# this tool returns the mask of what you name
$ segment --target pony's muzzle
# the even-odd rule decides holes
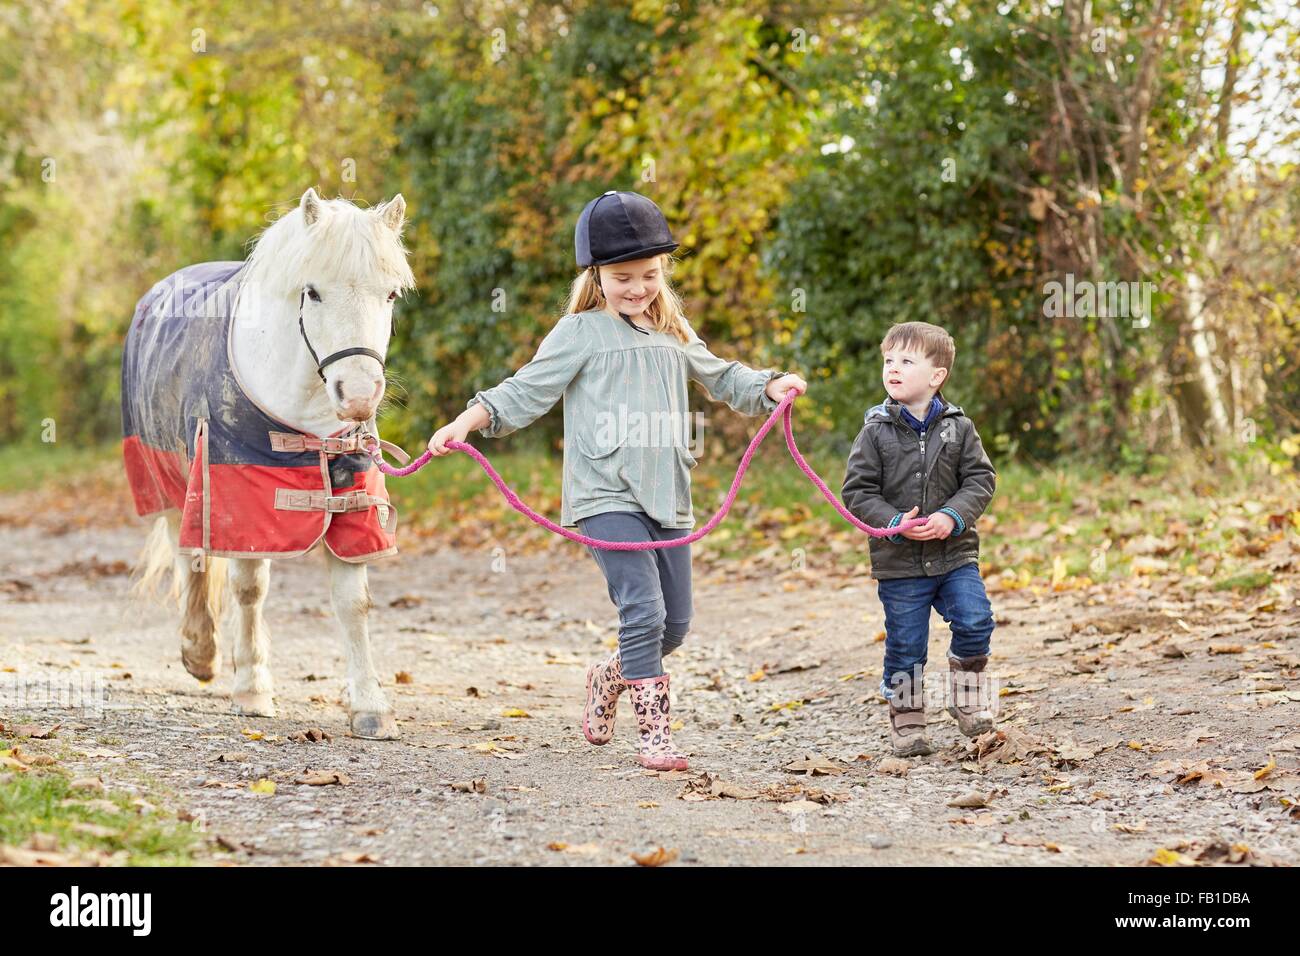
[[[384,393],[385,381],[383,376],[368,380],[364,380],[360,390],[350,382],[346,385],[342,379],[336,380],[332,386],[335,409],[338,419],[345,421],[366,421],[373,416]],[[368,394],[357,396],[356,391],[363,390],[368,386],[370,390]]]

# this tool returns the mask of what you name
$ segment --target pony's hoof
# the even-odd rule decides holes
[[[272,694],[260,693],[249,693],[247,694],[235,694],[232,698],[232,709],[235,714],[243,716],[272,718],[278,716]]]
[[[367,739],[384,740],[398,739],[400,735],[394,715],[390,713],[360,712],[351,715],[350,720],[351,732],[355,736]]]
[[[192,656],[186,653],[183,648],[182,653],[182,661],[187,672],[200,681],[209,682],[216,678],[220,671],[222,662],[220,653],[204,655],[196,654]]]

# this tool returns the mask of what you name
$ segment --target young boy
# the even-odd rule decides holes
[[[897,535],[870,539],[871,569],[885,613],[886,639],[881,693],[889,702],[891,746],[898,756],[928,755],[922,676],[927,657],[931,606],[938,610],[951,627],[949,711],[965,735],[972,737],[992,729],[994,703],[985,671],[994,621],[978,566],[978,537],[974,525],[994,495],[996,475],[974,426],[959,407],[945,401],[939,389],[947,380],[955,358],[954,340],[944,329],[922,321],[893,325],[881,344],[886,401],[870,410],[849,456],[842,492],[843,502],[859,519],[874,526],[892,526],[925,512],[928,522]]]

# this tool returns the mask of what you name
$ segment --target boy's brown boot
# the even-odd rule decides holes
[[[988,659],[987,655],[962,659],[949,655],[950,673],[950,700],[947,710],[957,721],[961,733],[970,738],[993,730],[993,720],[990,682],[984,672]]]
[[[921,756],[931,753],[931,748],[925,733],[926,725],[926,717],[922,696],[918,693],[903,693],[900,688],[889,702],[890,740],[894,755],[902,757]]]

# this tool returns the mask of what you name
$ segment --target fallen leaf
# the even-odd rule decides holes
[[[979,764],[984,765],[995,762],[1008,763],[1020,762],[1038,753],[1045,753],[1048,749],[1041,741],[1025,732],[1011,728],[1004,730],[994,730],[981,735],[966,744],[967,750],[976,753]]]
[[[349,785],[353,782],[347,774],[337,771],[312,771],[308,770],[295,779],[295,783],[312,786],[343,785]]]
[[[593,855],[600,852],[600,848],[597,844],[589,843],[576,845],[572,845],[558,841],[548,843],[548,849],[558,852],[564,852],[582,855]]]
[[[720,780],[713,774],[706,772],[701,775],[688,781],[685,787],[679,794],[679,798],[690,801],[728,798],[742,800],[754,799],[759,796],[758,792],[741,786]]]
[[[658,847],[641,854],[634,853],[630,855],[639,865],[647,867],[656,867],[665,865],[672,862],[678,858],[680,852],[676,849],[666,849],[662,847]]]
[[[798,773],[805,773],[810,777],[820,775],[840,775],[844,773],[844,769],[829,759],[814,755],[806,755],[803,759],[795,761],[784,768],[787,772]]]
[[[1051,852],[1057,853],[1061,852],[1061,848],[1057,843],[1047,842],[1032,838],[1026,838],[1004,833],[1002,842],[1009,845],[1041,848]]]
[[[470,780],[453,782],[448,785],[455,791],[462,793],[477,793],[481,794],[486,793],[487,787],[487,783],[486,778],[475,778]]]
[[[80,861],[70,854],[41,850],[33,850],[0,844],[0,864],[28,867],[33,866],[68,866],[79,865]]]
[[[338,859],[344,863],[353,865],[372,864],[376,864],[381,863],[379,859],[370,853],[350,851],[339,854]]]
[[[987,806],[994,792],[969,791],[947,802],[945,806],[957,808],[979,808]]]
[[[57,723],[52,726],[47,728],[42,728],[38,725],[30,724],[18,725],[12,728],[12,732],[17,736],[35,739],[50,739],[56,736],[58,730],[62,727],[62,723]]]
[[[272,795],[276,793],[276,784],[268,778],[261,778],[248,786],[250,791],[257,794]]]
[[[910,768],[910,764],[905,759],[893,757],[881,758],[875,769],[882,773],[898,776],[906,776]]]

